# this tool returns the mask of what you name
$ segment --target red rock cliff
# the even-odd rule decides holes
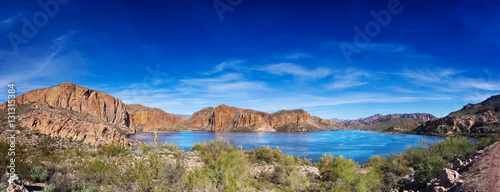
[[[133,104],[129,105],[126,105],[127,111],[129,113],[131,121],[131,127],[138,131],[153,131],[154,129],[161,130],[175,130],[179,129],[179,123],[185,120],[185,118],[172,114],[166,112],[160,109],[147,107],[137,104]]]
[[[186,125],[192,129],[197,130],[228,131],[250,131],[263,132],[286,131],[310,131],[325,130],[338,129],[337,123],[310,116],[305,110],[284,110],[271,114],[254,110],[231,107],[222,104],[214,108],[207,108],[194,114],[192,118],[186,121]]]
[[[27,92],[15,98],[17,107],[22,104],[28,104],[33,102],[41,104],[46,104],[52,107],[60,108],[73,111],[89,114],[98,117],[107,122],[120,126],[126,127],[126,131],[133,132],[135,131],[129,127],[129,116],[123,103],[119,100],[107,94],[70,83],[66,82],[59,85],[47,88],[38,89]],[[6,108],[6,103],[0,105],[0,110]]]

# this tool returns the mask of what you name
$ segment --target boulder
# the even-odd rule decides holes
[[[28,191],[24,186],[22,180],[19,176],[20,175],[14,174],[16,175],[11,176],[8,180],[9,185],[6,190],[8,192],[28,192]]]
[[[446,188],[449,188],[453,186],[459,179],[459,173],[453,170],[445,168],[441,171],[440,180],[440,185]]]
[[[453,169],[456,170],[457,170],[463,166],[463,162],[459,159],[457,157],[453,162]]]

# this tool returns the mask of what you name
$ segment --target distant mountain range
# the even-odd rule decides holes
[[[413,113],[411,114],[394,114],[386,115],[376,114],[372,116],[368,117],[361,118],[354,120],[331,119],[336,122],[338,122],[350,129],[357,129],[379,131],[402,132],[411,130],[419,126],[423,123],[427,121],[435,119],[436,117],[430,114],[424,113]]]

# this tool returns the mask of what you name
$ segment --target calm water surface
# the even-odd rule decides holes
[[[331,154],[337,156],[342,155],[348,158],[351,158],[361,163],[367,162],[368,158],[374,155],[379,155],[384,157],[390,154],[397,154],[403,152],[409,147],[418,146],[420,141],[434,142],[443,140],[443,137],[402,134],[394,134],[380,133],[368,131],[350,130],[343,130],[341,131],[299,132],[287,133],[249,133],[233,132],[221,133],[188,131],[184,132],[158,133],[158,143],[163,143],[167,142],[176,144],[181,148],[187,151],[196,143],[222,138],[247,150],[264,145],[273,148],[279,147],[282,152],[291,155],[304,157],[317,161],[324,154]],[[139,132],[128,136],[129,138],[144,142],[149,144],[154,143],[154,134],[149,132]]]

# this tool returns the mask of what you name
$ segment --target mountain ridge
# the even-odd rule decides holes
[[[427,122],[413,130],[413,133],[420,134],[425,134],[443,136],[455,136],[459,135],[474,136],[481,136],[493,133],[500,133],[500,95],[494,95],[479,103],[475,104],[467,104],[462,109],[455,111],[444,117]]]

